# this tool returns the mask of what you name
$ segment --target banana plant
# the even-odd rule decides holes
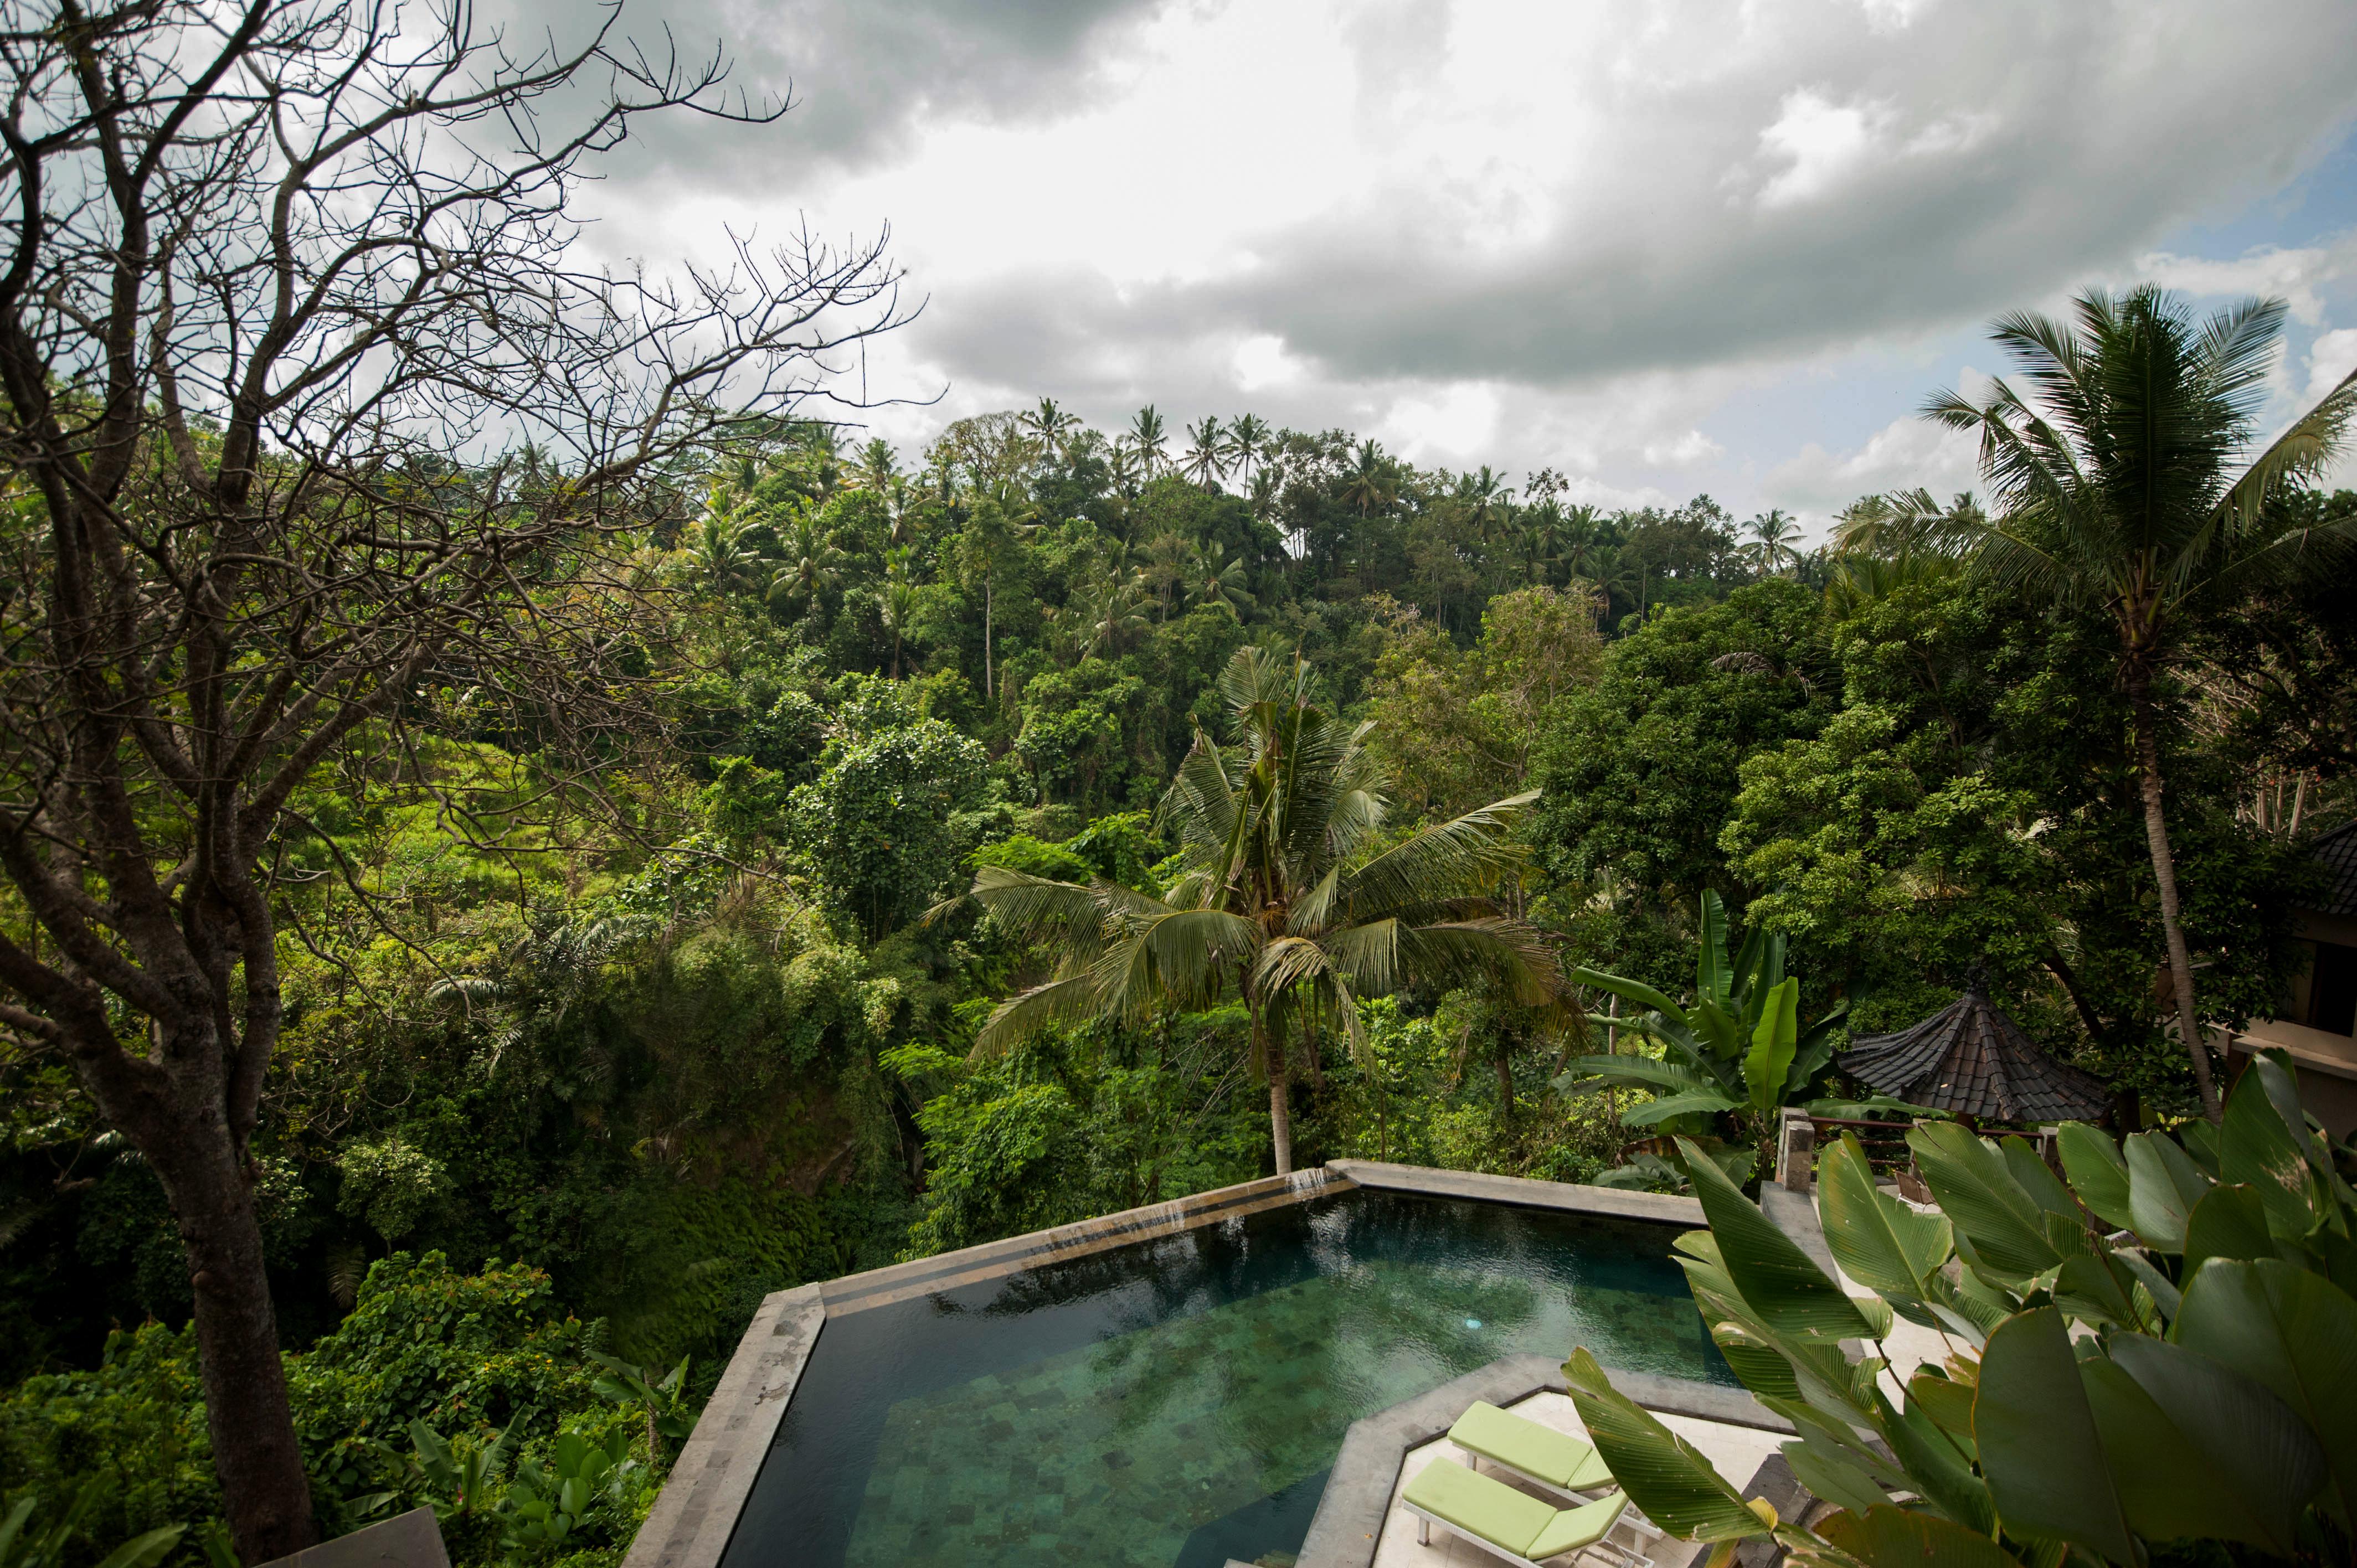
[[[1582,1095],[1614,1087],[1652,1090],[1659,1098],[1623,1112],[1622,1122],[1638,1127],[1677,1122],[1680,1130],[1695,1131],[1714,1117],[1732,1115],[1763,1121],[1782,1106],[1808,1095],[1832,1063],[1835,1026],[1847,1010],[1843,1002],[1803,1028],[1799,1018],[1799,980],[1785,973],[1786,938],[1754,929],[1729,960],[1725,907],[1717,893],[1706,891],[1700,898],[1696,973],[1692,1004],[1684,1006],[1641,982],[1582,967],[1570,977],[1646,1009],[1618,1026],[1661,1045],[1663,1055],[1592,1055],[1577,1058],[1555,1083],[1566,1094]]]
[[[88,1554],[72,1550],[73,1539],[83,1519],[97,1501],[104,1483],[95,1479],[83,1485],[56,1520],[36,1525],[37,1497],[22,1496],[0,1518],[0,1568],[61,1568],[69,1561],[89,1563]],[[176,1524],[146,1531],[117,1546],[97,1562],[96,1568],[151,1568],[177,1546],[187,1527]]]
[[[696,1418],[686,1401],[688,1358],[684,1356],[668,1374],[658,1378],[655,1368],[638,1366],[594,1350],[589,1358],[606,1369],[592,1384],[600,1395],[625,1408],[642,1412],[651,1459],[660,1464],[664,1456],[663,1439],[683,1440],[693,1432]]]
[[[528,1458],[520,1461],[500,1513],[505,1529],[503,1541],[511,1563],[563,1550],[587,1525],[620,1522],[626,1496],[639,1466],[629,1455],[629,1428],[618,1423],[599,1444],[574,1432],[556,1436],[547,1466]]]
[[[1689,1446],[1618,1391],[1584,1348],[1565,1368],[1573,1398],[1598,1448],[1636,1505],[1674,1535],[1723,1545],[1770,1537],[1800,1562],[1884,1568],[1935,1563],[1970,1568],[2073,1562],[2242,1561],[2255,1553],[2306,1563],[2348,1563],[2357,1538],[2357,1196],[2347,1179],[2357,1152],[2330,1140],[2301,1113],[2287,1058],[2257,1058],[2228,1099],[2222,1126],[2114,1139],[2085,1124],[2061,1127],[2060,1176],[2020,1138],[1989,1141],[1955,1123],[1918,1126],[1908,1140],[1939,1208],[1927,1214],[1878,1187],[1854,1137],[1824,1152],[1817,1206],[1827,1247],[1851,1288],[1829,1276],[1697,1152],[1687,1159],[1709,1227],[1677,1242],[1693,1293],[1737,1377],[1798,1434],[1782,1450],[1800,1483],[1834,1510],[1806,1525],[1754,1508]],[[1946,1354],[1896,1379],[1883,1345],[1902,1317],[1941,1334]]]
[[[497,1484],[507,1453],[525,1416],[520,1412],[502,1431],[486,1444],[466,1436],[447,1440],[422,1419],[411,1422],[410,1433],[414,1445],[413,1469],[424,1483],[437,1520],[447,1523],[468,1519],[484,1507],[489,1493]],[[392,1496],[386,1493],[363,1501],[372,1505]]]

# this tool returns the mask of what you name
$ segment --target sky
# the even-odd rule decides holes
[[[888,238],[920,315],[866,355],[866,424],[913,457],[947,419],[1054,398],[1111,434],[1150,401],[1170,425],[1246,412],[1300,429],[1348,428],[1423,465],[1558,469],[1575,499],[1610,506],[1678,502],[1706,491],[1739,518],[1778,506],[1815,532],[1859,494],[1922,484],[1943,495],[1975,484],[1971,445],[1916,417],[1936,389],[1975,390],[2006,369],[1984,328],[2001,310],[2064,308],[2076,290],[2158,281],[2206,310],[2255,292],[2286,298],[2291,315],[2268,418],[2285,421],[2357,361],[2357,5],[1923,0],[1709,5],[1322,0],[631,0],[621,25],[635,36],[726,50],[739,88],[791,95],[793,108],[767,127],[680,120],[643,126],[588,197],[590,250],[608,263],[663,269],[722,255],[729,236]],[[529,27],[575,27],[584,8],[555,0],[510,0]]]

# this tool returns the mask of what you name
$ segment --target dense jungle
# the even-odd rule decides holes
[[[980,867],[1161,893],[1183,860],[1165,801],[1191,746],[1231,735],[1220,677],[1240,650],[1306,664],[1308,699],[1364,730],[1383,844],[1532,789],[1514,908],[1569,962],[1683,989],[1706,895],[1736,924],[1784,934],[1806,1012],[1846,1002],[1843,1031],[1890,1029],[1937,1009],[1976,971],[2042,1041],[2158,1118],[2200,1109],[2153,980],[2159,936],[2127,721],[2101,618],[2034,603],[1893,541],[1892,517],[1971,512],[1972,497],[1862,499],[1830,547],[1802,552],[1777,514],[1738,522],[1712,502],[1612,513],[1565,502],[1557,477],[1418,469],[1367,441],[1206,417],[1175,440],[1152,407],[1111,438],[1043,403],[955,424],[914,460],[824,424],[782,427],[759,454],[680,482],[621,555],[633,616],[628,681],[661,742],[616,763],[613,813],[542,810],[530,737],[473,717],[477,693],[439,685],[303,786],[282,853],[307,875],[285,903],[286,1026],[256,1138],[272,1286],[323,1489],[362,1501],[390,1489],[361,1447],[409,1442],[404,1380],[430,1381],[440,1419],[501,1423],[527,1407],[622,1418],[630,1400],[600,1398],[591,1349],[706,1391],[760,1296],[777,1288],[1254,1177],[1273,1168],[1263,1063],[1236,995],[974,1047],[998,1001],[1045,972],[1039,951],[960,897]],[[108,1462],[136,1480],[97,1503],[104,1540],[218,1511],[188,1369],[189,1273],[156,1177],[94,1115],[64,1065],[20,1047],[7,1056],[0,1462],[13,1488]],[[2294,973],[2288,921],[2311,834],[2348,819],[2356,618],[2329,583],[2221,617],[2164,697],[2164,741],[2190,934],[2216,1016],[2264,1014]],[[1602,991],[1568,1024],[1478,978],[1361,999],[1362,1041],[1333,1028],[1291,1057],[1294,1164],[1351,1155],[1566,1180],[1668,1179],[1628,1165],[1646,1093],[1568,1097],[1550,1085],[1609,1028]],[[2281,503],[2350,516],[2348,494]]]
[[[1912,1116],[1841,1073],[1835,1053],[1983,988],[2047,1050],[2100,1083],[2114,1127],[2208,1127],[2222,1114],[2215,1038],[2315,983],[2296,912],[2326,892],[2315,841],[2357,819],[2357,493],[2331,489],[2357,383],[2319,374],[2306,413],[2277,420],[2287,305],[2255,297],[2210,316],[2149,285],[1995,324],[2008,381],[1921,405],[1979,444],[1979,492],[1865,494],[1824,525],[1713,501],[1625,507],[1582,465],[1434,467],[1358,432],[1152,404],[1096,429],[1051,394],[895,443],[876,435],[863,355],[921,308],[881,240],[730,245],[674,274],[589,263],[578,192],[645,116],[764,130],[791,105],[728,93],[726,59],[640,46],[606,9],[587,43],[515,43],[468,8],[175,3],[38,6],[0,46],[0,1568],[241,1568],[427,1506],[460,1568],[617,1568],[759,1303],[780,1289],[1348,1157],[1717,1197],[1760,1176],[1781,1110]]]

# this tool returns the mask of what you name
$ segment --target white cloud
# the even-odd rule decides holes
[[[2357,270],[2357,234],[2343,235],[2331,244],[2287,249],[2266,245],[2227,261],[2188,257],[2155,251],[2139,257],[2134,265],[2135,275],[2198,296],[2274,296],[2285,298],[2295,319],[2309,326],[2320,323],[2324,309],[2319,288]]]
[[[1942,497],[1975,487],[1975,445],[1970,437],[1916,417],[1898,419],[1877,432],[1857,449],[1838,456],[1813,443],[1770,471],[1762,489],[1770,502],[1789,509],[1812,526],[1821,525],[1834,513],[1861,496],[1900,489],[1927,488]]]
[[[2222,263],[2182,253],[2185,227],[2280,191],[2352,123],[2344,61],[2357,52],[2357,10],[2343,0],[2287,0],[2266,30],[2202,0],[2161,0],[2124,12],[2020,0],[1861,0],[1860,9],[1780,0],[1705,10],[1642,0],[1523,9],[1442,0],[1073,0],[970,17],[941,0],[659,0],[686,44],[717,31],[743,44],[758,86],[793,78],[806,106],[770,129],[658,145],[660,167],[597,186],[597,252],[618,265],[712,255],[721,224],[870,232],[888,219],[926,316],[869,351],[870,386],[942,403],[880,413],[877,427],[909,445],[952,416],[1053,395],[1109,427],[1146,400],[1184,419],[1244,409],[1303,428],[1353,427],[1432,462],[1552,465],[1617,494],[1706,485],[1732,507],[1836,505],[1885,483],[1969,484],[1935,453],[1920,473],[1879,427],[1954,371],[1957,337],[2004,307],[2055,302],[2088,280],[2153,275],[2192,292],[2282,292],[2313,326],[2341,306],[2357,251],[2303,232]],[[1730,434],[1729,399],[1777,402],[1797,387],[1840,414],[1837,435]],[[1824,379],[1873,371],[1878,403],[1841,406]],[[1890,361],[1914,355],[1921,373],[1894,391]]]
[[[1699,430],[1691,428],[1670,440],[1649,442],[1641,448],[1643,462],[1657,467],[1689,467],[1723,454],[1726,448]]]
[[[1888,103],[1834,103],[1814,89],[1800,89],[1784,97],[1778,119],[1760,133],[1760,146],[1769,155],[1787,165],[1760,189],[1760,205],[1771,208],[1803,202],[1829,193],[1873,158],[1893,116]]]
[[[2309,374],[2306,395],[2312,402],[2324,396],[2357,368],[2357,328],[2341,328],[2320,334],[2311,345],[2308,356]]]

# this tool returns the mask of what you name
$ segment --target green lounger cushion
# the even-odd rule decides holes
[[[1613,1485],[1611,1471],[1595,1449],[1587,1443],[1483,1402],[1476,1402],[1448,1431],[1448,1438],[1464,1450],[1568,1492],[1587,1492]]]
[[[1537,1562],[1597,1543],[1614,1527],[1629,1506],[1626,1495],[1616,1492],[1592,1502],[1557,1512],[1548,1526],[1523,1551],[1523,1556]]]
[[[1619,1494],[1569,1509],[1557,1509],[1503,1483],[1478,1474],[1447,1458],[1435,1458],[1409,1483],[1402,1497],[1405,1502],[1512,1553],[1534,1561],[1574,1551],[1601,1540],[1628,1508],[1626,1497]]]

